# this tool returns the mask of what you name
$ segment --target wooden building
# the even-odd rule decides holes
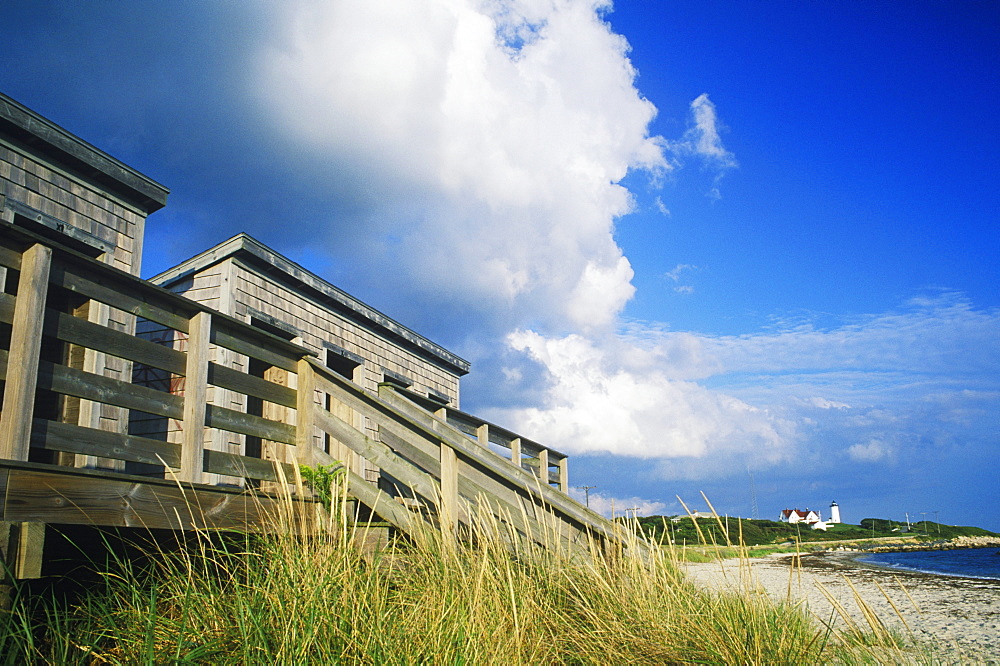
[[[147,216],[165,206],[168,193],[166,188],[8,97],[0,93],[0,206],[3,222],[29,229],[134,275],[140,274],[143,235]]]
[[[297,343],[312,351],[329,369],[375,394],[379,384],[388,383],[415,393],[440,406],[459,407],[459,379],[470,371],[468,362],[348,294],[246,234],[239,234],[152,278],[151,282],[261,329]],[[248,365],[249,358],[215,346],[212,360],[222,365],[281,382],[285,380],[283,371]],[[350,460],[352,469],[374,482],[379,479],[378,468],[328,440],[316,443],[333,456]],[[212,387],[208,396],[210,403],[242,411],[264,409],[248,403],[238,394]],[[205,444],[213,449],[235,453],[246,449],[246,439],[216,433],[212,441]],[[139,327],[142,335],[165,344],[184,345],[171,330],[145,323]],[[161,420],[141,427],[133,418],[133,429],[145,427],[147,433],[165,428]],[[375,438],[375,432],[354,413],[344,413]],[[317,401],[332,409],[347,409],[333,404],[327,396],[317,395]],[[287,462],[294,458],[277,446],[277,459]],[[162,373],[136,379],[140,381],[163,381]],[[178,437],[178,424],[166,425],[170,437]],[[236,479],[213,478],[214,483],[239,483]]]
[[[0,549],[12,578],[42,576],[46,524],[133,529],[272,529],[277,511],[288,507],[315,521],[315,502],[308,488],[288,483],[302,466],[343,466],[349,495],[403,534],[430,529],[456,536],[472,534],[480,516],[490,515],[510,528],[502,534],[546,547],[588,550],[593,540],[620,541],[618,527],[568,497],[567,456],[459,409],[460,379],[470,369],[467,362],[241,233],[149,281],[138,278],[145,217],[165,205],[168,190],[7,97],[0,96]]]
[[[136,276],[140,271],[143,235],[147,216],[166,205],[168,189],[8,97],[0,93],[0,222],[27,230]],[[118,407],[70,398],[58,405],[64,420],[111,432],[125,433],[128,425],[127,413]],[[64,293],[50,296],[53,305],[96,324],[130,332],[134,331],[135,317],[105,304]],[[67,355],[69,365],[108,377],[129,380],[133,369],[130,363],[111,355],[72,345],[48,353]],[[93,457],[65,456],[64,463],[87,467],[122,467],[120,463]]]

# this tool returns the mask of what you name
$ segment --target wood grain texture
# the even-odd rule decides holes
[[[31,442],[32,446],[47,450],[94,456],[111,459],[159,465],[176,468],[180,467],[180,445],[153,439],[84,427],[73,424],[34,418]]]
[[[18,521],[175,529],[213,528],[258,531],[276,528],[281,503],[290,501],[293,507],[311,507],[311,502],[250,493],[232,488],[219,488],[148,479],[116,473],[62,468],[41,469],[41,465],[24,464],[20,466],[8,466],[9,480],[5,509],[9,521]]]
[[[196,483],[202,482],[203,466],[204,429],[206,422],[207,392],[207,378],[210,348],[211,316],[208,312],[199,312],[190,320],[185,370],[183,424],[180,480]]]
[[[0,414],[0,459],[27,460],[30,443],[31,414],[33,413],[41,342],[41,328],[48,286],[48,278],[52,252],[50,248],[37,244],[24,252],[18,287],[18,296],[14,305],[10,345],[2,410]]]
[[[297,463],[303,465],[310,466],[314,465],[314,453],[315,447],[313,443],[314,433],[316,429],[316,417],[319,407],[315,402],[316,383],[315,374],[310,364],[304,359],[300,359],[297,364],[296,413],[296,435],[295,442]]]

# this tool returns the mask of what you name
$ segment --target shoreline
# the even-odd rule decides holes
[[[685,563],[681,565],[691,582],[720,590],[739,591],[763,591],[776,601],[791,600],[802,605],[820,621],[844,629],[848,624],[824,592],[828,593],[857,626],[868,626],[856,595],[889,627],[920,640],[940,645],[946,652],[976,663],[1000,663],[1000,580],[946,576],[868,564],[856,559],[868,553],[860,551],[825,551],[816,553],[782,554],[747,560],[731,559],[705,563]]]

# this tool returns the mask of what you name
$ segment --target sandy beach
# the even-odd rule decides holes
[[[842,627],[846,624],[820,589],[824,587],[860,626],[867,626],[850,585],[887,625],[925,640],[929,639],[947,646],[958,663],[1000,663],[1000,581],[937,576],[920,573],[889,570],[854,561],[859,553],[831,552],[802,555],[800,567],[792,568],[789,554],[749,560],[751,589],[762,589],[776,599],[785,599],[789,593],[825,623],[831,621]],[[746,564],[741,568],[739,559],[685,565],[689,575],[696,583],[722,588],[746,589]]]

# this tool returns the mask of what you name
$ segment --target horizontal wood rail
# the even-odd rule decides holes
[[[474,416],[385,384],[373,395],[323,365],[306,349],[20,229],[0,225],[0,341],[0,377],[4,377],[0,439],[0,520],[188,528],[196,524],[250,527],[272,507],[252,508],[248,489],[264,506],[291,492],[296,465],[326,465],[345,468],[348,492],[403,532],[437,528],[457,536],[469,534],[484,517],[529,541],[556,548],[589,548],[591,539],[619,540],[617,527],[567,496],[567,456]],[[379,468],[378,479],[365,479],[352,461],[356,455]],[[184,519],[180,502],[195,499],[201,517]],[[490,446],[510,450],[510,458],[498,454]]]
[[[545,479],[548,484],[554,484],[565,493],[569,491],[568,472],[568,455],[541,444],[500,426],[432,399],[389,383],[387,387],[424,410],[432,413],[483,446],[493,445],[510,451],[509,460],[513,464],[541,476],[540,470],[544,468],[548,474]]]

